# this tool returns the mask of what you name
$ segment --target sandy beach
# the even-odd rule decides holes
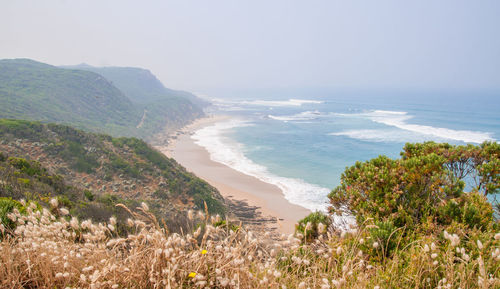
[[[254,177],[239,172],[227,166],[217,162],[212,161],[209,154],[206,149],[194,143],[194,140],[190,137],[196,130],[220,121],[224,121],[228,117],[220,116],[215,116],[200,119],[178,131],[171,137],[168,146],[157,146],[156,148],[168,156],[173,158],[191,172],[195,174],[217,188],[225,198],[234,202],[243,203],[247,203],[249,208],[254,208],[261,217],[254,221],[265,223],[264,225],[285,234],[293,233],[297,221],[308,215],[310,211],[300,206],[292,204],[286,200],[280,189],[276,186],[262,181]]]

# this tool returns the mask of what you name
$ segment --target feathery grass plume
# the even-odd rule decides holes
[[[57,208],[59,203],[57,199],[58,198],[53,198],[50,200],[50,204],[53,208]]]
[[[482,250],[484,247],[481,241],[478,239],[477,242],[477,246],[479,250]]]
[[[59,210],[61,214],[61,215],[65,216],[69,214],[69,211],[65,208],[60,208]]]
[[[126,236],[119,236],[108,227],[120,222],[112,217],[108,223],[97,223],[87,220],[80,223],[76,217],[56,218],[47,210],[31,210],[24,215],[18,212],[12,212],[10,217],[20,222],[10,237],[2,239],[0,245],[0,288],[39,287],[44,288],[259,288],[378,288],[379,284],[390,284],[396,288],[433,288],[449,286],[453,288],[473,288],[480,285],[486,288],[499,288],[498,269],[500,254],[500,243],[492,232],[481,232],[462,239],[462,247],[441,246],[442,242],[435,236],[417,236],[415,241],[396,250],[393,256],[379,262],[370,255],[381,251],[384,244],[380,243],[377,251],[371,248],[376,241],[369,238],[368,229],[362,225],[341,238],[339,232],[305,244],[293,234],[278,241],[263,233],[249,232],[244,226],[234,231],[225,226],[215,227],[208,222],[183,234],[169,233],[161,227],[149,216],[150,212],[141,207],[133,212],[121,204],[132,215],[128,220],[131,232]],[[478,245],[478,239],[489,240],[482,243],[482,251]],[[204,213],[202,220],[209,220]],[[370,250],[363,251],[367,246]]]

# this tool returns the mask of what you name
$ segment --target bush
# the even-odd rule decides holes
[[[6,229],[10,230],[14,230],[16,226],[16,223],[12,221],[12,220],[8,218],[8,214],[12,212],[15,208],[20,212],[24,212],[25,210],[23,205],[19,202],[10,198],[0,197],[0,218],[1,222],[5,227]]]
[[[21,158],[13,157],[9,157],[8,160],[10,164],[11,165],[16,168],[22,173],[29,175],[29,176],[40,175],[44,172],[39,163],[35,161],[29,161],[25,159]]]
[[[205,204],[206,204],[208,211],[209,214],[218,214],[222,216],[225,216],[226,212],[226,208],[222,202],[214,198],[210,193],[206,192],[199,192],[201,193],[197,193],[193,196],[193,200],[198,209],[203,210],[205,209]]]
[[[111,159],[111,164],[110,164],[113,171],[116,170],[123,172],[125,174],[134,178],[139,178],[140,176],[140,172],[128,162],[119,156],[114,154],[109,157],[110,161]]]
[[[422,144],[407,144],[401,154],[403,158],[395,160],[382,156],[363,163],[359,162],[345,171],[341,177],[341,185],[334,189],[329,195],[332,206],[332,213],[342,213],[353,214],[359,223],[363,223],[367,218],[372,218],[377,222],[391,221],[396,227],[406,226],[408,230],[421,229],[422,224],[430,221],[440,225],[447,225],[452,220],[472,226],[488,227],[492,220],[492,213],[491,204],[487,203],[484,197],[480,198],[479,193],[471,194],[464,194],[465,180],[474,179],[479,185],[472,189],[485,195],[494,193],[499,181],[498,172],[499,145],[491,143],[486,143],[480,146],[454,146],[429,142]]]
[[[46,136],[43,130],[43,125],[39,122],[22,120],[6,119],[0,119],[0,134],[5,135],[12,135],[18,138],[23,138],[38,141],[42,140],[46,138]]]
[[[84,193],[84,195],[88,201],[93,201],[95,199],[95,195],[89,190],[85,190]]]
[[[57,198],[60,205],[69,209],[73,208],[75,204],[67,195],[58,195]]]
[[[392,256],[393,253],[397,248],[401,239],[401,230],[394,226],[394,224],[390,221],[383,222],[376,222],[374,226],[372,226],[367,229],[369,242],[366,242],[362,248],[368,254],[375,260],[380,261],[386,257]]]
[[[331,218],[325,214],[319,211],[317,211],[310,214],[298,222],[298,224],[296,227],[296,232],[300,233],[306,237],[306,241],[311,241],[315,239],[320,235],[326,233],[327,228],[331,225]]]
[[[241,228],[239,226],[234,224],[230,222],[229,223],[225,220],[221,220],[214,223],[213,226],[217,228],[218,227],[226,227],[232,231],[236,232],[237,231]]]
[[[454,221],[458,223],[462,223],[466,225],[470,228],[478,228],[483,230],[488,229],[493,220],[493,208],[486,198],[482,195],[476,192],[465,193],[459,198],[450,200],[439,207],[438,214],[438,219],[440,224],[449,225]]]
[[[123,147],[126,145],[132,149],[135,153],[137,155],[146,159],[153,164],[162,170],[166,170],[172,167],[171,161],[165,155],[160,152],[156,150],[151,148],[147,143],[142,140],[135,138],[127,138],[124,137],[120,138],[113,138],[112,142],[114,146],[119,147]]]

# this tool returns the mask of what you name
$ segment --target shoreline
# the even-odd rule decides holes
[[[228,120],[229,116],[211,116],[199,119],[170,135],[168,144],[155,147],[169,157],[173,158],[188,170],[218,189],[221,194],[229,204],[232,213],[246,225],[287,234],[293,233],[297,222],[312,212],[304,207],[292,204],[285,198],[281,189],[274,185],[262,181],[255,177],[244,174],[228,166],[211,160],[208,151],[195,143],[191,136],[197,130],[221,121]]]

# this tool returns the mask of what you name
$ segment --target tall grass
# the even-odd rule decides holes
[[[116,219],[111,218],[108,223],[94,223],[88,220],[82,221],[68,215],[66,210],[57,207],[57,202],[52,202],[53,209],[38,209],[32,204],[26,206],[26,215],[14,209],[7,217],[18,225],[12,230],[1,224],[2,238],[0,245],[0,284],[2,288],[301,288],[500,288],[499,270],[500,258],[500,234],[491,232],[478,233],[472,238],[463,238],[457,234],[444,233],[440,237],[424,236],[404,247],[398,245],[397,234],[393,234],[397,245],[386,255],[386,242],[370,237],[369,231],[376,227],[372,224],[363,224],[349,232],[341,233],[323,228],[319,238],[311,242],[304,242],[304,237],[299,235],[282,236],[280,240],[272,239],[268,234],[256,234],[240,228],[213,225],[223,223],[216,217],[209,217],[202,213],[187,212],[193,224],[192,230],[183,234],[170,234],[166,228],[160,226],[145,204],[130,213],[132,217],[127,220],[131,233],[127,236],[118,236],[115,231]]]

